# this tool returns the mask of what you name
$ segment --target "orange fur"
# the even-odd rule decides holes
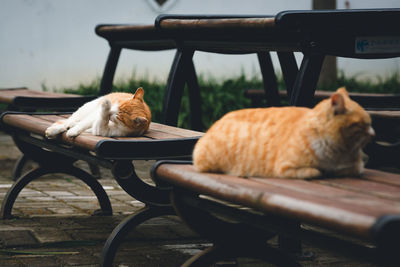
[[[340,88],[330,99],[324,100],[312,109],[299,107],[265,108],[248,109],[231,112],[227,114],[214,124],[198,142],[195,147],[193,154],[194,165],[200,172],[221,172],[241,176],[279,177],[286,178],[312,178],[324,175],[359,175],[363,169],[362,149],[374,134],[370,117],[363,108],[349,98],[347,92],[344,88]]]
[[[140,134],[142,134],[148,130],[151,120],[151,113],[150,109],[143,99],[144,94],[144,90],[142,88],[138,88],[135,94],[119,92],[109,94],[104,97],[110,100],[112,105],[118,102],[118,112],[116,118],[129,128],[134,129]]]

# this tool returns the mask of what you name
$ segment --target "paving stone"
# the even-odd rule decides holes
[[[39,242],[43,244],[52,243],[56,243],[68,241],[73,241],[74,239],[65,231],[58,228],[47,225],[44,226],[36,228],[33,232],[36,238]]]
[[[12,247],[19,246],[34,245],[39,243],[38,241],[33,234],[31,229],[24,228],[6,227],[2,227],[0,230],[0,247]]]
[[[76,196],[72,193],[67,191],[44,191],[44,193],[50,196],[58,197],[69,196]]]

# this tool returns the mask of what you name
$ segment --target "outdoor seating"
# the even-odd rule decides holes
[[[102,166],[113,170],[114,176],[123,189],[136,199],[146,204],[146,208],[138,213],[128,217],[117,226],[106,242],[102,256],[102,265],[107,266],[111,265],[117,249],[126,233],[143,222],[151,218],[167,214],[173,214],[168,196],[168,190],[162,189],[156,186],[152,186],[140,180],[135,173],[132,161],[136,159],[190,158],[193,146],[202,133],[155,123],[151,124],[149,133],[145,137],[133,138],[103,138],[94,136],[82,135],[73,140],[68,140],[64,137],[56,141],[44,139],[44,130],[53,122],[70,115],[70,113],[51,113],[51,110],[60,111],[72,111],[95,97],[85,97],[66,94],[42,92],[23,89],[0,90],[0,99],[2,103],[9,104],[6,112],[2,113],[2,120],[1,127],[10,134],[23,155],[16,165],[13,176],[15,181],[2,202],[1,218],[12,218],[11,211],[19,192],[30,182],[46,174],[53,173],[62,173],[72,175],[86,183],[93,191],[98,199],[101,209],[94,213],[100,215],[112,215],[111,205],[106,193],[96,179],[99,175],[97,167]],[[158,51],[176,48],[174,41],[159,33],[153,25],[98,25],[95,30],[98,35],[104,38],[109,42],[110,50],[101,81],[98,96],[104,95],[111,92],[116,69],[122,49],[131,49],[147,51]],[[192,93],[190,97],[192,104],[199,100],[195,94],[198,86],[194,67],[192,62],[186,62],[191,67],[186,70],[187,78],[182,82],[187,82]],[[72,165],[79,159],[86,161],[91,168],[92,175]],[[22,174],[22,169],[29,158],[39,165],[27,173]],[[192,128],[203,128],[199,125],[192,124]],[[46,111],[46,113],[32,113],[32,111]],[[30,113],[18,113],[22,111],[29,111]]]
[[[177,49],[168,80],[163,105],[163,118],[161,123],[151,123],[148,133],[141,137],[98,137],[85,132],[72,140],[64,134],[54,140],[45,139],[45,129],[59,119],[67,118],[72,113],[37,113],[50,101],[40,94],[41,107],[17,106],[25,89],[4,94],[0,90],[0,100],[10,105],[9,110],[1,114],[0,127],[10,134],[24,157],[37,161],[38,167],[22,175],[19,170],[16,180],[2,201],[1,218],[11,218],[14,202],[23,188],[32,181],[46,174],[58,173],[69,174],[81,180],[91,188],[99,201],[100,209],[95,215],[112,215],[112,208],[108,196],[94,176],[74,165],[77,160],[82,160],[93,166],[100,166],[110,169],[116,181],[131,196],[147,205],[142,210],[129,216],[117,226],[106,241],[101,257],[101,266],[111,266],[119,245],[130,230],[150,218],[177,213],[191,227],[215,245],[188,261],[185,266],[204,266],[225,258],[248,256],[259,258],[282,266],[299,266],[292,254],[300,252],[301,240],[308,240],[345,251],[349,249],[363,257],[390,264],[397,262],[397,247],[392,245],[400,238],[399,181],[400,175],[369,169],[360,177],[329,178],[306,181],[269,178],[265,179],[253,177],[246,179],[220,174],[197,173],[190,163],[193,147],[203,132],[176,128],[184,85],[188,84],[191,113],[191,128],[202,131],[200,91],[192,58],[196,51],[229,54],[257,53],[264,83],[264,94],[270,106],[280,105],[282,96],[288,97],[290,105],[311,106],[315,96],[323,98],[324,94],[315,91],[322,63],[326,55],[360,58],[384,58],[400,56],[399,45],[389,50],[363,48],[365,38],[399,37],[400,31],[395,23],[400,15],[400,9],[344,11],[286,11],[273,16],[200,16],[162,15],[157,18],[155,25],[98,25],[95,32],[109,42],[110,50],[100,85],[99,96],[111,91],[116,68],[122,48],[150,51],[170,49]],[[370,147],[368,152],[376,168],[388,165],[397,167],[400,151],[399,135],[387,137],[389,131],[398,133],[400,113],[392,111],[370,111],[377,126],[377,136],[389,144]],[[160,161],[152,168],[155,185],[146,183],[136,175],[132,160],[151,160],[175,160]],[[283,94],[278,91],[273,65],[270,55],[271,50],[277,52],[287,89]],[[265,242],[276,235],[280,237],[281,249],[271,247]],[[398,97],[385,96],[378,106],[384,107],[390,99],[396,104]],[[299,69],[293,52],[301,52],[304,56]],[[54,104],[72,96],[55,94]],[[25,103],[34,103],[30,97]]]
[[[398,44],[399,30],[392,21],[398,21],[400,9],[367,9],[365,10],[318,10],[296,11],[283,11],[274,16],[261,15],[237,16],[220,16],[206,15],[202,16],[172,15],[160,15],[156,20],[156,27],[175,40],[182,57],[191,59],[196,51],[230,54],[257,53],[264,63],[260,65],[264,83],[265,96],[269,106],[275,106],[281,104],[273,66],[268,52],[275,51],[278,55],[290,105],[305,106],[311,106],[319,77],[324,57],[329,55],[362,59],[400,57],[400,48]],[[169,80],[166,93],[175,101],[181,93],[183,86],[180,81],[187,60],[175,61],[172,68],[176,70]],[[176,124],[178,113],[176,102],[166,103],[165,122],[171,125]],[[298,68],[293,52],[301,52],[304,56]],[[368,47],[368,43],[374,43]]]
[[[368,169],[359,177],[329,178],[306,180],[248,177],[244,178],[228,175],[197,172],[189,161],[185,164],[167,161],[158,163],[153,170],[153,179],[168,183],[173,187],[172,202],[176,211],[185,223],[202,236],[213,242],[213,246],[188,260],[183,266],[209,266],[217,262],[240,257],[254,257],[281,266],[299,266],[295,256],[301,254],[301,242],[307,242],[317,247],[324,247],[330,250],[359,257],[371,263],[382,264],[386,266],[398,266],[399,262],[397,241],[400,236],[399,182],[400,175]],[[268,245],[266,241],[279,234],[279,248]]]
[[[110,49],[97,95],[91,96],[38,91],[25,88],[0,89],[0,103],[7,105],[3,111],[9,110],[14,111],[48,111],[74,111],[85,103],[103,95],[110,93],[113,87],[113,82],[120,55],[121,49],[129,49],[149,51],[153,51],[171,49],[175,48],[174,42],[157,33],[152,25],[147,26],[137,25],[98,25],[95,30],[98,35],[106,39],[109,43]],[[22,173],[24,167],[29,160],[24,153],[16,164],[13,174],[13,179],[16,180]],[[99,177],[100,175],[96,166],[91,165],[92,173]]]
[[[315,231],[310,234],[299,225],[309,225],[331,231],[335,231],[346,239],[353,236],[377,247],[377,254],[363,248],[361,254],[365,253],[387,263],[397,262],[394,243],[399,236],[399,214],[397,198],[389,192],[397,192],[399,175],[367,169],[363,176],[307,181],[251,178],[247,179],[218,174],[197,173],[190,164],[158,163],[153,173],[154,178],[173,185],[173,201],[176,211],[185,222],[203,236],[213,241],[215,246],[187,262],[185,266],[205,266],[225,257],[242,255],[258,257],[282,266],[299,266],[296,262],[281,251],[266,246],[266,240],[276,233],[282,234],[282,246],[288,250],[299,248],[297,238],[319,239],[331,246],[347,249],[355,245],[343,246],[348,242],[338,241]],[[367,10],[285,11],[273,16],[214,16],[160,15],[156,20],[156,27],[175,39],[184,60],[174,62],[175,75],[168,80],[167,92],[175,102],[166,103],[165,122],[172,125],[176,124],[178,113],[176,102],[184,86],[179,82],[186,62],[197,51],[230,54],[255,53],[267,59],[261,70],[264,82],[264,95],[269,106],[279,106],[281,95],[278,90],[274,70],[268,52],[277,51],[290,105],[312,106],[315,95],[320,98],[325,97],[323,93],[315,92],[324,58],[329,55],[362,59],[400,57],[399,37],[400,30],[392,24],[400,17],[400,9],[373,9]],[[356,100],[367,101],[375,111],[371,111],[377,133],[377,142],[367,148],[373,167],[388,166],[397,168],[400,149],[398,132],[399,118],[398,110],[387,110],[398,106],[398,96],[386,96],[352,94]],[[293,52],[301,52],[304,56],[299,69],[294,58]],[[245,210],[232,208],[230,204],[243,206]]]
[[[106,242],[102,256],[102,265],[107,267],[111,265],[118,247],[127,233],[136,226],[151,218],[174,213],[171,207],[169,197],[169,189],[146,183],[136,175],[132,160],[150,160],[190,158],[194,144],[203,133],[164,125],[156,123],[151,123],[149,131],[143,136],[134,138],[128,137],[112,138],[95,136],[85,133],[73,139],[66,138],[65,133],[56,140],[49,140],[45,138],[45,130],[55,121],[65,118],[70,115],[65,113],[57,114],[50,114],[6,112],[1,115],[1,126],[12,136],[14,141],[23,154],[38,162],[38,166],[17,179],[7,193],[2,202],[1,211],[1,218],[6,219],[12,218],[12,207],[20,192],[27,184],[44,175],[58,173],[68,174],[79,179],[88,185],[96,195],[101,209],[95,212],[95,215],[112,215],[112,208],[108,196],[98,181],[92,175],[72,164],[78,160],[82,160],[92,164],[110,169],[115,179],[126,192],[134,198],[146,204],[142,210],[129,216],[116,227]]]

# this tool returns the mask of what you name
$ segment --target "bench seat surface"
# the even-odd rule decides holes
[[[151,122],[149,131],[142,136],[138,137],[107,137],[95,136],[89,133],[83,133],[73,139],[67,138],[64,132],[55,142],[61,142],[64,144],[85,149],[107,158],[112,157],[117,158],[125,156],[134,155],[134,153],[139,153],[143,154],[147,151],[140,151],[141,147],[137,147],[140,145],[146,145],[145,149],[152,150],[153,148],[149,146],[150,142],[154,144],[154,149],[159,146],[160,150],[167,150],[174,146],[180,146],[175,149],[178,154],[180,149],[186,150],[185,145],[189,151],[186,155],[191,155],[191,150],[194,144],[203,134],[203,133]],[[66,120],[71,114],[48,114],[44,115],[24,114],[11,114],[5,114],[2,118],[2,122],[11,128],[21,130],[44,137],[46,129],[54,122],[60,120]],[[166,147],[160,146],[160,142],[166,143]],[[174,153],[167,151],[165,152],[173,155]],[[139,150],[137,151],[128,151],[132,149]]]
[[[75,97],[80,97],[82,96],[71,94],[58,93],[50,92],[46,92],[28,89],[29,88],[13,88],[11,89],[0,89],[0,103],[4,103],[9,104],[13,103],[14,99],[18,97],[40,98],[59,98],[64,97],[68,98]]]
[[[400,175],[367,169],[361,177],[355,178],[350,177],[306,180],[267,178],[241,178],[234,176],[220,174],[198,173],[192,165],[162,164],[157,170],[157,177],[170,183],[188,190],[255,209],[270,214],[280,215],[314,225],[349,234],[367,240],[373,239],[371,228],[383,215],[400,215]]]

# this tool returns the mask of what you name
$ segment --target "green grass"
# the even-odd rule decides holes
[[[256,76],[250,78],[243,74],[238,76],[222,80],[211,77],[206,77],[199,75],[199,85],[201,89],[202,113],[202,119],[206,129],[215,121],[229,111],[239,109],[250,107],[250,100],[243,96],[243,90],[253,88],[263,88],[262,80]],[[114,84],[112,91],[133,92],[139,87],[143,87],[145,91],[145,99],[152,111],[153,121],[158,122],[161,120],[163,99],[165,83],[155,79],[137,77],[134,73],[132,76],[126,79],[117,81]],[[344,73],[339,73],[337,82],[331,85],[317,88],[320,90],[334,90],[344,85],[349,91],[358,92],[395,93],[400,94],[400,74],[394,74],[385,78],[378,78],[376,83],[366,80],[361,81],[355,77],[345,77]],[[97,94],[100,82],[100,78],[98,78],[87,84],[81,84],[77,87],[71,88],[51,89],[59,92],[74,93],[85,95],[93,95]],[[178,122],[178,127],[190,128],[189,105],[189,101],[187,93],[186,87],[182,102]],[[282,79],[278,76],[278,88],[283,91],[285,87]],[[44,84],[42,90],[50,90]]]

